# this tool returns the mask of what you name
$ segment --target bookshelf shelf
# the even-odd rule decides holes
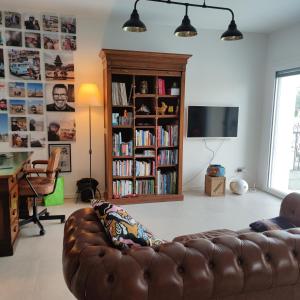
[[[178,201],[183,200],[182,187],[182,169],[183,143],[185,75],[186,65],[190,55],[154,53],[117,50],[105,50],[101,51],[100,55],[102,59],[105,106],[105,162],[106,184],[105,199],[113,203],[122,204],[144,203],[166,201]],[[176,85],[181,95],[170,95],[166,93]],[[168,110],[163,115],[159,114],[165,106]],[[160,144],[170,144],[179,146],[160,146]],[[145,85],[148,93],[143,95],[141,91],[145,90]]]

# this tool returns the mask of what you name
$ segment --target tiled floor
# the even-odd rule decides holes
[[[194,233],[217,228],[240,229],[247,227],[250,222],[262,218],[267,218],[278,215],[281,200],[259,191],[241,196],[237,196],[227,193],[226,197],[211,198],[196,192],[185,193],[185,201],[125,206],[130,214],[150,229],[160,238],[170,240],[176,236],[189,233]],[[68,290],[63,278],[61,258],[63,231],[63,225],[56,221],[45,222],[46,235],[41,237],[37,235],[39,231],[35,225],[31,224],[22,228],[14,256],[10,257],[0,258],[0,300],[66,300],[74,298]],[[68,216],[74,211],[82,207],[86,207],[88,204],[77,204],[68,199],[64,206],[51,207],[49,211],[54,214],[64,213]]]

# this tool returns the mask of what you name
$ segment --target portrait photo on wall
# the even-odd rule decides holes
[[[0,113],[7,113],[7,105],[6,88],[5,83],[1,82],[0,83]]]
[[[29,130],[32,131],[44,131],[44,118],[40,116],[30,116],[29,121]]]
[[[5,26],[7,28],[21,29],[21,14],[16,12],[4,12]]]
[[[22,47],[22,32],[18,31],[16,31],[6,30],[5,33],[6,46],[21,47]]]
[[[54,53],[49,51],[44,53],[45,70],[46,80],[50,81],[53,80],[64,80],[73,81],[74,79],[74,69],[73,52],[64,52],[62,51],[58,52],[54,52]]]
[[[32,14],[23,14],[24,21],[24,25],[26,30],[40,30],[40,19],[38,15]]]
[[[58,116],[55,114],[48,114],[47,119],[48,141],[76,141],[76,128],[75,119],[73,115],[72,116],[64,115]]]
[[[50,34],[44,34],[43,37],[43,41],[44,49],[51,50],[59,50],[59,38],[58,34],[52,33],[48,33]]]
[[[0,49],[0,78],[4,78],[5,77],[5,73],[4,62],[3,49]]]
[[[41,48],[41,37],[40,33],[25,32],[25,47],[30,48]]]
[[[43,15],[42,18],[43,26],[43,30],[45,31],[54,32],[58,32],[58,16],[54,15]]]
[[[56,84],[52,84],[46,83],[45,94],[47,103],[46,107],[47,111],[68,112],[74,112],[75,110],[74,85],[72,84],[66,84],[60,83]]]
[[[26,100],[10,99],[9,102],[9,110],[10,114],[26,115]]]
[[[0,46],[3,46],[4,44],[4,39],[1,31],[0,34]]]
[[[61,32],[63,33],[67,33],[76,34],[76,19],[75,17],[67,16],[62,16],[61,19]]]
[[[33,148],[44,148],[46,143],[46,137],[45,133],[39,133],[35,132],[30,134],[30,146]]]
[[[8,142],[8,115],[6,114],[0,114],[0,142]]]
[[[27,125],[27,121],[26,117],[10,117],[10,125],[11,131],[26,131],[28,130]]]
[[[22,50],[8,49],[9,64],[9,68],[12,80],[13,79],[36,80],[41,80],[40,67],[40,58],[39,51],[29,50]]]
[[[30,99],[26,102],[28,102],[28,114],[41,115],[45,114],[44,113],[44,100],[40,99],[38,100],[34,100]]]
[[[25,97],[25,83],[21,82],[9,82],[8,86],[9,88],[9,96],[12,97]]]
[[[64,173],[66,172],[70,172],[72,171],[71,158],[71,144],[49,144],[48,146],[48,150],[49,156],[53,149],[58,148],[62,149],[61,150],[60,158],[59,162],[59,166],[60,172]]]
[[[43,84],[41,83],[27,83],[27,96],[31,98],[42,98],[44,96],[43,89]]]
[[[11,147],[16,148],[28,148],[28,134],[24,133],[14,133],[12,134],[11,135]]]
[[[62,50],[73,51],[75,51],[77,49],[76,40],[76,36],[70,35],[63,35],[62,34],[61,39]]]

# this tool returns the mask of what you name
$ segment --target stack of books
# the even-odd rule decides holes
[[[132,172],[133,162],[132,160],[116,160],[118,161],[113,161],[113,176],[132,176]]]
[[[124,83],[116,82],[112,82],[112,105],[115,106],[124,106],[128,105],[127,95],[126,88],[126,84]]]
[[[176,194],[177,192],[176,188],[177,174],[175,171],[171,172],[167,172],[163,173],[159,170],[158,172],[157,170],[157,176],[158,194]]]
[[[178,150],[176,149],[174,150],[159,150],[158,157],[158,164],[159,166],[168,165],[177,165],[178,163]]]
[[[157,82],[158,90],[158,94],[161,95],[166,95],[165,80],[160,78],[158,78]]]
[[[136,161],[135,168],[136,177],[137,176],[155,176],[155,161],[150,162],[142,161]]]
[[[136,181],[135,192],[137,194],[154,194],[155,192],[155,184],[154,180],[138,180]]]
[[[136,130],[136,146],[154,146],[155,144],[155,135],[153,134],[148,130]]]
[[[113,156],[132,156],[133,154],[133,142],[131,141],[127,142],[123,142],[122,140],[122,136],[121,132],[117,133],[114,133],[113,136]]]
[[[164,126],[158,126],[157,132],[158,146],[178,146],[178,125],[168,125]]]
[[[113,182],[113,194],[114,198],[118,198],[131,195],[133,194],[133,182],[129,180],[116,180],[114,181]]]

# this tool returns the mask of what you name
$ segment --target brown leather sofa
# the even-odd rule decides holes
[[[65,225],[63,257],[63,268],[66,284],[77,299],[102,300],[199,300],[205,299],[225,300],[281,300],[300,299],[300,228],[259,233],[250,232],[242,233],[226,230],[214,231],[175,238],[173,242],[165,243],[156,248],[148,247],[137,248],[124,251],[117,250],[107,239],[102,226],[92,208],[79,209],[71,215]],[[292,193],[283,200],[279,214],[288,218],[291,222],[300,227],[300,194]]]

